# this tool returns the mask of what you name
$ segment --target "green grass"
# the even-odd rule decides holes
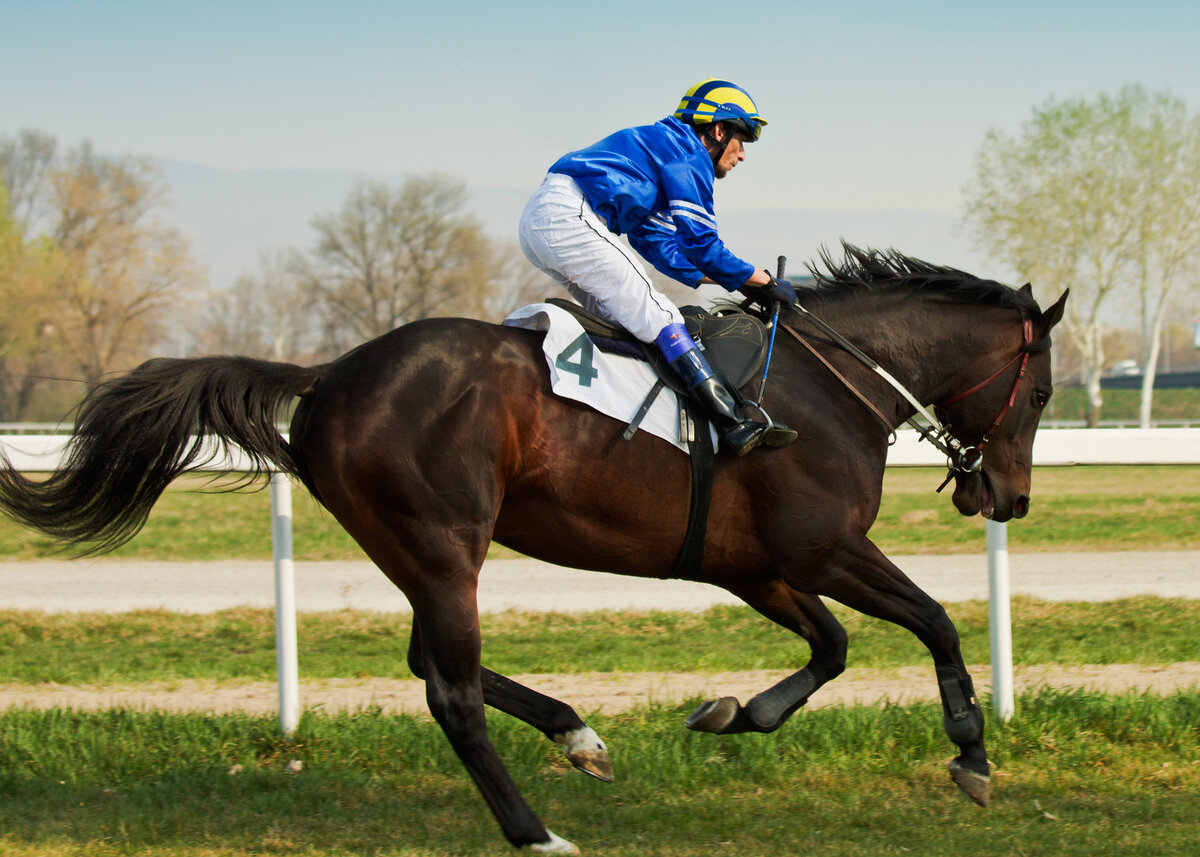
[[[1040,467],[1034,470],[1029,516],[1008,525],[1009,550],[1013,552],[1068,552],[1130,550],[1194,550],[1200,548],[1200,466]],[[886,470],[881,510],[870,535],[887,554],[934,554],[979,552],[985,542],[985,523],[980,517],[965,519],[955,511],[947,496],[933,493],[945,473],[925,468],[893,468]]]
[[[275,672],[273,614],[267,609],[240,608],[211,614],[174,614],[159,610],[115,614],[49,614],[33,611],[0,611],[0,683],[118,684],[187,679],[274,680]],[[699,613],[642,612],[570,614],[508,612],[483,616],[484,658],[488,666],[503,673],[539,673],[705,671],[796,668],[808,656],[806,643],[745,607],[721,606]],[[1017,664],[1158,663],[1200,660],[1200,601],[1146,597],[1099,603],[1051,603],[1020,596],[1013,601],[1014,656]],[[410,625],[408,615],[343,611],[299,614],[300,674],[309,679],[368,677],[407,678],[406,655]],[[850,666],[881,668],[928,664],[928,653],[913,636],[899,627],[833,605],[850,635]],[[987,603],[969,602],[947,606],[958,627],[967,661],[986,662],[989,652]]]
[[[1152,420],[1163,421],[1200,420],[1200,390],[1179,388],[1175,389],[1155,389],[1152,401]],[[1118,420],[1136,423],[1140,415],[1140,389],[1103,389],[1102,394],[1103,403],[1100,416],[1101,420]],[[1086,390],[1080,388],[1056,389],[1046,416],[1047,420],[1086,420],[1088,403]]]
[[[1032,509],[1030,516],[1009,526],[1010,551],[1200,550],[1200,466],[1090,467],[1037,468],[1034,473]],[[266,491],[203,493],[193,490],[203,482],[193,477],[180,481],[162,496],[141,534],[112,555],[124,559],[152,561],[176,560],[271,559],[269,499]],[[948,493],[934,493],[945,472],[929,468],[890,468],[885,475],[884,498],[871,538],[888,554],[979,552],[984,541],[984,521],[979,517],[965,519],[953,509]],[[295,555],[298,561],[363,560],[365,556],[333,518],[298,488],[293,500]],[[29,560],[62,555],[47,538],[0,516],[0,560]],[[501,547],[494,555],[512,555]]]
[[[950,752],[937,705],[836,708],[802,712],[774,734],[721,737],[687,732],[681,724],[695,702],[588,718],[610,744],[618,780],[607,786],[570,771],[551,742],[502,715],[490,718],[492,737],[526,797],[554,830],[582,847],[585,854],[760,857],[773,854],[882,855],[913,853],[938,857],[968,853],[1097,857],[1194,854],[1200,841],[1200,692],[1158,698],[1042,691],[1020,696],[1014,721],[989,725],[990,754],[996,767],[993,806],[983,811],[956,793],[943,767]],[[292,739],[280,738],[274,717],[176,715],[115,710],[97,713],[58,711],[0,713],[0,852],[31,857],[142,855],[196,857],[277,854],[340,857],[347,855],[507,855],[512,853],[436,726],[424,719],[368,711],[337,717],[307,714]],[[292,758],[304,763],[300,773],[287,772]]]

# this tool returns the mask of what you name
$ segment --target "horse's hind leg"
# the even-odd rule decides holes
[[[488,737],[480,675],[481,643],[473,587],[471,592],[441,593],[439,598],[414,599],[415,628],[419,628],[422,672],[426,685],[427,700],[430,710],[491,809],[507,839],[516,847],[527,847],[537,853],[578,854],[574,846],[549,832],[523,798]]]
[[[606,746],[596,733],[582,721],[572,707],[558,700],[540,693],[491,670],[481,667],[480,671],[483,699],[487,705],[533,726],[562,748],[569,761],[579,770],[605,782],[613,782],[613,771]],[[408,656],[409,667],[417,678],[424,678],[424,656],[422,650],[421,637],[415,620]]]
[[[805,667],[754,697],[743,707],[735,697],[725,697],[705,703],[690,715],[685,725],[692,730],[723,734],[747,732],[771,732],[779,728],[820,687],[843,672],[845,668],[848,640],[844,629],[818,597],[796,591],[781,580],[751,587],[729,587],[731,591],[762,614],[807,640],[812,650],[811,659]]]

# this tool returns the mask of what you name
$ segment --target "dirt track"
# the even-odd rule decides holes
[[[121,707],[216,713],[239,711],[256,714],[274,714],[277,709],[277,687],[269,682],[233,684],[210,681],[185,681],[125,686],[0,685],[0,706],[91,709]],[[778,670],[728,673],[594,673],[579,675],[526,675],[513,678],[573,705],[579,712],[617,712],[648,703],[674,705],[695,697],[735,696],[744,701],[786,675]],[[1163,694],[1182,689],[1200,687],[1200,662],[1163,665],[1053,666],[1017,667],[1014,682],[1018,692],[1041,686],[1081,688],[1110,692],[1135,691]],[[388,712],[427,714],[422,682],[378,679],[336,679],[301,683],[300,700],[305,709],[317,708],[333,713],[377,706]],[[809,707],[936,700],[937,690],[931,667],[908,667],[888,670],[851,669],[817,693]],[[980,664],[972,668],[979,694],[990,691],[990,667]]]

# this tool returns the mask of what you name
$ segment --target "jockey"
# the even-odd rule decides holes
[[[709,78],[689,88],[673,114],[651,125],[627,128],[559,159],[525,208],[519,230],[522,250],[531,263],[555,279],[588,310],[620,325],[644,343],[655,342],[690,392],[715,416],[725,444],[740,456],[761,443],[769,427],[742,415],[737,396],[714,373],[703,352],[686,330],[680,310],[652,285],[643,263],[615,238],[623,233],[637,253],[662,273],[693,288],[708,282],[790,306],[796,301],[794,287],[730,253],[717,235],[712,186],[745,158],[745,145],[758,139],[765,122],[748,93],[731,82]],[[797,437],[793,430],[775,423],[770,445],[781,445]]]

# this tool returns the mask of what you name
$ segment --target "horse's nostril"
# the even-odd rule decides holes
[[[1017,498],[1014,504],[1013,511],[1014,518],[1024,518],[1028,513],[1030,505],[1030,501],[1028,496],[1022,495]]]

